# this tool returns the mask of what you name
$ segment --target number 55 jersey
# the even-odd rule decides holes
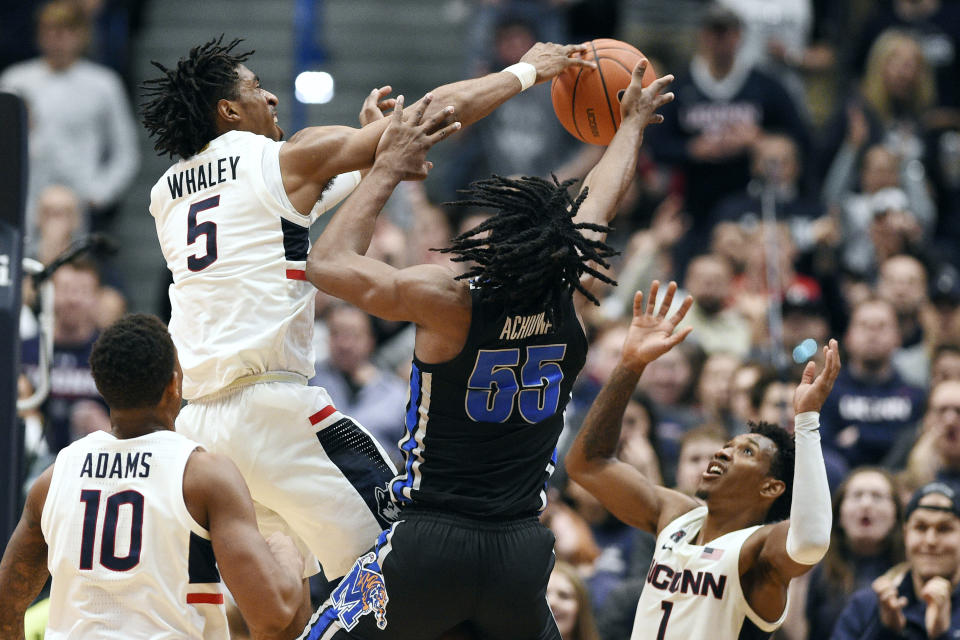
[[[406,433],[399,444],[406,464],[390,485],[392,499],[399,504],[441,509],[470,517],[504,519],[536,515],[546,505],[545,484],[556,464],[556,445],[563,427],[563,415],[574,382],[585,362],[587,343],[571,299],[551,319],[542,311],[523,316],[506,314],[501,306],[482,302],[473,289],[471,324],[465,346],[455,358],[442,364],[427,364],[414,357],[410,380],[410,397],[405,418]]]
[[[141,437],[123,440],[103,431],[88,435],[59,452],[41,517],[41,529],[48,546],[48,566],[52,579],[50,615],[46,639],[87,638],[122,639],[129,638],[228,638],[219,574],[208,532],[192,519],[183,497],[183,475],[187,460],[198,444],[172,431],[158,431]]]

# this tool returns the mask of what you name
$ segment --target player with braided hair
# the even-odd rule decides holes
[[[616,284],[610,277],[593,267],[591,262],[609,268],[606,259],[616,253],[602,241],[585,237],[580,231],[589,230],[605,234],[610,227],[588,222],[573,222],[590,188],[585,188],[574,201],[568,191],[575,181],[571,179],[561,184],[554,178],[552,182],[538,177],[522,177],[516,180],[494,176],[474,182],[465,192],[467,198],[451,204],[497,210],[497,214],[455,238],[450,247],[438,251],[456,254],[453,262],[469,262],[474,265],[454,279],[473,281],[481,302],[498,304],[521,314],[544,308],[550,313],[559,307],[565,297],[575,288],[592,302],[599,305],[597,298],[580,284],[581,277],[586,273],[608,284]],[[548,281],[555,286],[543,286]]]
[[[143,121],[159,152],[178,159],[153,186],[150,206],[165,259],[172,274],[170,330],[183,367],[183,395],[189,402],[177,419],[177,429],[209,449],[232,457],[243,473],[257,506],[258,523],[265,532],[282,531],[294,538],[307,561],[305,576],[318,571],[318,558],[328,578],[340,578],[362,550],[393,519],[386,484],[397,473],[383,449],[363,427],[336,409],[325,389],[306,385],[315,372],[312,341],[315,290],[305,279],[305,264],[310,244],[309,227],[318,215],[347,195],[359,181],[359,170],[370,167],[386,123],[379,108],[390,108],[389,86],[372,91],[361,113],[362,128],[324,126],[304,128],[284,142],[284,131],[278,125],[276,96],[262,88],[256,75],[245,66],[252,53],[222,36],[194,48],[174,66],[154,63],[161,75],[144,83]],[[437,88],[437,98],[456,107],[459,119],[466,124],[480,118],[533,83],[547,81],[565,69],[595,65],[571,56],[585,47],[538,43],[515,65],[502,72]],[[440,133],[453,131],[432,120]]]
[[[457,238],[447,252],[473,264],[465,280],[440,264],[398,269],[365,255],[381,208],[404,175],[426,175],[425,151],[440,139],[424,122],[423,107],[404,110],[401,101],[386,131],[374,167],[328,225],[308,257],[307,276],[319,288],[384,319],[416,323],[416,337],[404,436],[399,444],[406,465],[389,485],[390,497],[400,508],[400,521],[381,534],[371,551],[360,558],[311,622],[306,637],[433,638],[458,625],[467,625],[483,638],[561,638],[545,598],[553,561],[553,536],[537,519],[546,502],[545,484],[556,463],[555,448],[563,426],[563,412],[586,355],[587,341],[573,305],[583,275],[603,277],[591,262],[602,265],[613,252],[602,240],[617,206],[634,177],[644,128],[662,119],[654,112],[674,96],[661,92],[673,78],[669,75],[641,88],[646,62],[640,62],[621,101],[622,126],[574,201],[565,184],[532,178],[509,180],[497,177],[474,184],[467,193],[469,203],[494,210],[494,216]]]

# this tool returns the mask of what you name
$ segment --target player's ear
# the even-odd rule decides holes
[[[217,119],[228,125],[232,125],[238,123],[241,117],[237,104],[233,101],[226,99],[221,99],[217,101],[216,112]]]
[[[775,499],[782,495],[786,488],[785,483],[781,480],[771,477],[767,477],[761,486],[760,493],[765,497]]]

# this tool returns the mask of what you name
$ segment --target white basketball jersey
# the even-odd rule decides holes
[[[310,245],[308,228],[317,215],[346,195],[359,180],[358,172],[338,177],[341,188],[346,181],[349,189],[337,189],[333,203],[329,192],[308,217],[295,212],[284,191],[279,166],[279,149],[284,144],[253,133],[236,131],[220,135],[199,153],[172,166],[152,188],[150,210],[155,219],[161,248],[174,280],[169,290],[172,312],[169,326],[184,373],[183,396],[192,399],[218,391],[238,378],[273,371],[291,371],[309,378],[315,374],[312,342],[315,288],[306,281],[305,265]]]
[[[638,605],[631,640],[690,640],[696,638],[723,640],[765,638],[784,622],[786,611],[777,622],[766,622],[749,605],[742,591],[738,569],[741,546],[760,526],[733,531],[702,546],[693,544],[707,516],[707,507],[699,507],[679,517],[666,526],[657,538],[655,552]]]
[[[228,633],[220,581],[208,532],[193,520],[184,502],[182,487],[185,463],[198,444],[172,431],[161,431],[123,441],[106,432],[96,432],[69,445],[58,453],[40,524],[48,546],[48,568],[52,578],[50,615],[45,639],[99,638],[110,639],[149,638],[154,640],[181,638],[226,640]]]

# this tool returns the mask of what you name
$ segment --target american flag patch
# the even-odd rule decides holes
[[[724,550],[710,547],[705,547],[701,555],[701,559],[714,560],[719,560],[723,555],[723,551]]]

